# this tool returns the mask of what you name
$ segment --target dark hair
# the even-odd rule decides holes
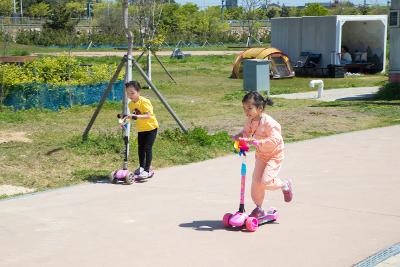
[[[347,46],[343,45],[342,48],[345,52],[349,52],[349,50]]]
[[[125,88],[132,87],[138,92],[141,90],[141,87],[139,82],[137,81],[133,81],[135,80],[131,81],[130,81],[125,84]]]
[[[274,104],[271,98],[268,97],[268,95],[265,99],[260,93],[256,92],[249,92],[243,97],[242,102],[243,103],[247,102],[251,100],[254,102],[252,104],[257,108],[262,107],[260,108],[264,109],[266,104],[271,106]]]

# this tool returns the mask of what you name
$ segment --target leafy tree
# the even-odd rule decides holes
[[[303,16],[303,12],[304,13],[302,9],[295,7],[291,7],[289,10],[289,16],[292,17],[299,17]]]
[[[290,9],[286,6],[283,4],[280,12],[280,17],[289,17],[290,15]]]
[[[77,18],[81,17],[85,15],[85,3],[82,2],[68,1],[65,6],[66,10],[71,14],[71,17]]]
[[[64,30],[68,32],[73,32],[75,27],[77,23],[71,20],[72,16],[72,13],[67,9],[65,4],[59,4],[52,8],[51,10],[47,20],[44,26],[45,29],[60,30]]]
[[[169,4],[164,4],[163,10],[158,31],[166,36],[167,42],[172,42],[177,41],[178,37],[179,32],[179,28],[178,24],[179,22],[177,17],[178,11],[180,7],[179,4],[173,3]],[[172,36],[171,33],[175,33]]]
[[[0,0],[0,16],[10,16],[12,14],[13,10],[13,4],[12,0]]]
[[[360,13],[360,14],[365,15],[369,14],[370,10],[370,7],[365,5],[360,5],[358,8],[358,9]]]
[[[266,15],[269,19],[276,17],[278,15],[279,11],[276,7],[272,6],[273,7],[269,7],[267,10]]]
[[[229,8],[224,10],[224,19],[229,20],[241,20],[243,17],[244,12],[244,8],[240,6],[241,7],[235,7]]]
[[[50,7],[49,4],[42,2],[40,3],[36,3],[28,7],[27,12],[28,15],[32,17],[46,17],[48,16],[50,11]]]
[[[257,13],[257,9],[261,7],[263,5],[264,1],[260,0],[243,0],[243,5],[245,10],[243,18],[247,22],[248,28],[248,32],[249,36],[256,37],[258,34],[258,28],[255,24],[259,18],[258,19]]]
[[[307,16],[324,16],[328,14],[328,10],[321,5],[322,4],[316,3],[312,3],[308,5],[307,6],[304,10],[304,15]]]

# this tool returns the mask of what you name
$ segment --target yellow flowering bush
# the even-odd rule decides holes
[[[74,57],[61,56],[57,57],[43,57],[28,63],[22,66],[10,64],[0,64],[0,100],[5,98],[7,94],[14,90],[24,90],[24,85],[28,85],[33,83],[40,84],[44,84],[61,86],[68,85],[82,85],[99,83],[109,81],[114,73],[117,66],[114,64],[110,65],[106,64],[97,64],[90,67],[88,66],[80,66],[80,62]],[[123,79],[124,75],[124,70],[119,74],[119,79]],[[40,86],[34,87],[40,90]]]

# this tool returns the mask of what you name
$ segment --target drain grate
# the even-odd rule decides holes
[[[400,253],[400,243],[398,243],[377,253],[354,265],[352,266],[355,267],[371,267],[375,266],[379,263],[384,261],[389,258]]]

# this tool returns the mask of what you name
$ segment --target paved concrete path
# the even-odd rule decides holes
[[[322,101],[348,100],[352,100],[367,99],[373,97],[375,93],[379,90],[379,87],[356,87],[352,88],[329,89],[323,90],[323,94],[321,98],[317,98],[318,95],[317,90],[311,92],[299,93],[288,94],[272,95],[272,97],[282,98],[289,99],[314,99]],[[311,82],[311,77],[310,80]]]
[[[278,207],[281,216],[278,223],[264,225],[255,233],[225,229],[220,225],[224,212],[235,211],[238,206],[240,181],[240,159],[234,155],[188,165],[158,170],[153,180],[128,186],[103,183],[87,184],[0,201],[0,266],[228,266],[308,266],[350,266],[383,249],[400,241],[400,177],[399,173],[400,145],[400,125],[321,138],[287,145],[287,156],[281,174],[294,180],[295,186],[295,197],[293,203],[284,203],[281,191],[269,193],[266,205]],[[249,154],[248,161],[249,169],[254,165],[253,154]],[[246,198],[247,209],[251,210],[253,206],[247,193]]]

